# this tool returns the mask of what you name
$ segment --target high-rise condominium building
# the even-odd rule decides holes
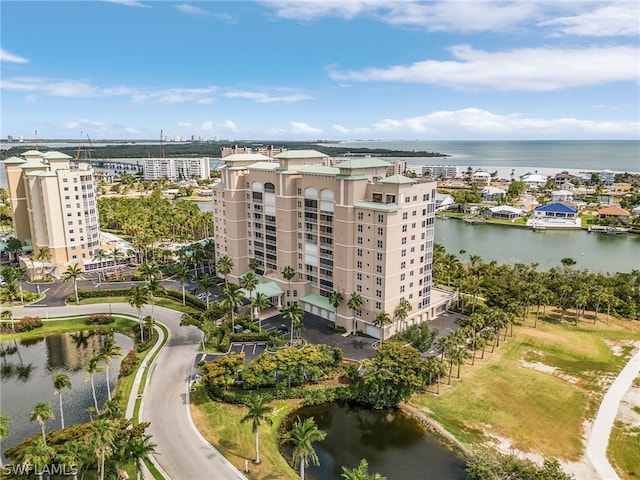
[[[208,157],[202,157],[200,158],[145,158],[143,164],[143,173],[144,179],[153,181],[161,179],[166,179],[174,181],[179,180],[202,179],[208,179],[210,175],[210,166]]]
[[[316,151],[300,151],[290,150],[279,154],[272,158],[258,154],[238,154],[225,157],[220,182],[213,187],[216,257],[229,256],[235,265],[228,279],[236,281],[249,270],[249,261],[255,258],[262,280],[260,288],[270,297],[273,305],[280,306],[297,299],[304,309],[351,331],[359,330],[376,337],[381,336],[375,320],[380,312],[387,312],[394,322],[385,331],[385,337],[398,329],[433,318],[446,302],[433,303],[431,299],[435,182],[423,182],[400,175],[386,175],[389,163],[377,158],[362,158],[332,161],[325,155]],[[343,297],[337,308],[329,300],[333,292],[339,292]],[[296,274],[290,281],[281,274],[286,267],[292,267]],[[408,316],[396,315],[398,306],[403,304]],[[361,300],[360,305],[349,305],[353,294]]]
[[[33,249],[33,254],[36,259],[45,248],[49,258],[40,264],[46,274],[60,275],[68,265],[77,264],[81,266],[92,261],[95,251],[99,247],[100,239],[95,183],[92,168],[86,163],[70,164],[71,157],[59,152],[51,151],[44,153],[34,149],[21,154],[23,158],[13,157],[4,160],[16,239],[22,241],[26,251]],[[32,277],[35,263],[23,257],[22,261]]]

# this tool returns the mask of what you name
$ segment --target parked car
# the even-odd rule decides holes
[[[289,333],[289,328],[283,325],[277,327],[275,331],[280,334],[285,335]]]

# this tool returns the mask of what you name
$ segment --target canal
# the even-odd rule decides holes
[[[443,220],[438,218],[435,225],[435,242],[444,246],[447,252],[455,255],[462,260],[467,261],[470,255],[479,255],[484,262],[496,261],[500,264],[527,263],[539,263],[538,270],[547,270],[552,267],[561,265],[561,258],[570,257],[577,261],[575,268],[588,270],[601,273],[629,272],[634,269],[640,269],[640,236],[631,234],[609,235],[598,233],[589,233],[582,230],[536,231],[526,228],[488,224],[469,224],[456,219]],[[465,250],[464,256],[459,254],[460,250]]]

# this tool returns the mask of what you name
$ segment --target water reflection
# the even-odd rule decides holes
[[[92,412],[86,410],[94,405],[91,384],[85,379],[86,369],[90,359],[97,355],[106,336],[93,332],[72,333],[51,335],[46,337],[0,342],[0,395],[2,412],[11,418],[9,436],[2,441],[2,451],[11,446],[38,433],[39,425],[29,422],[29,414],[34,404],[41,401],[50,403],[55,417],[47,423],[47,431],[61,428],[58,396],[54,394],[53,377],[56,373],[63,373],[69,376],[72,384],[71,390],[65,390],[63,399],[65,422],[65,426],[90,421]],[[114,338],[122,350],[122,357],[113,359],[109,376],[112,392],[115,387],[121,360],[133,346],[133,340],[123,335],[115,333]],[[103,405],[107,399],[106,374],[101,372],[94,375],[98,404]]]
[[[369,473],[377,472],[391,479],[407,479],[436,478],[440,480],[456,480],[465,478],[464,467],[461,461],[448,449],[431,436],[419,422],[399,411],[393,410],[372,410],[341,403],[328,403],[320,405],[300,408],[294,415],[299,415],[303,419],[313,416],[318,427],[327,432],[326,440],[313,444],[320,460],[320,466],[311,466],[306,469],[306,476],[313,480],[341,479],[342,467],[354,468],[365,458],[369,464]]]

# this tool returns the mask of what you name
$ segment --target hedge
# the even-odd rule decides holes
[[[119,288],[116,289],[79,290],[78,295],[80,299],[90,298],[111,297],[128,297],[131,293],[131,288]],[[187,293],[185,295],[185,303],[200,310],[206,310],[206,303],[200,300],[196,297]],[[182,293],[174,290],[166,290],[157,296],[174,299],[182,303]],[[75,295],[72,294],[68,299],[71,303],[75,301]]]

